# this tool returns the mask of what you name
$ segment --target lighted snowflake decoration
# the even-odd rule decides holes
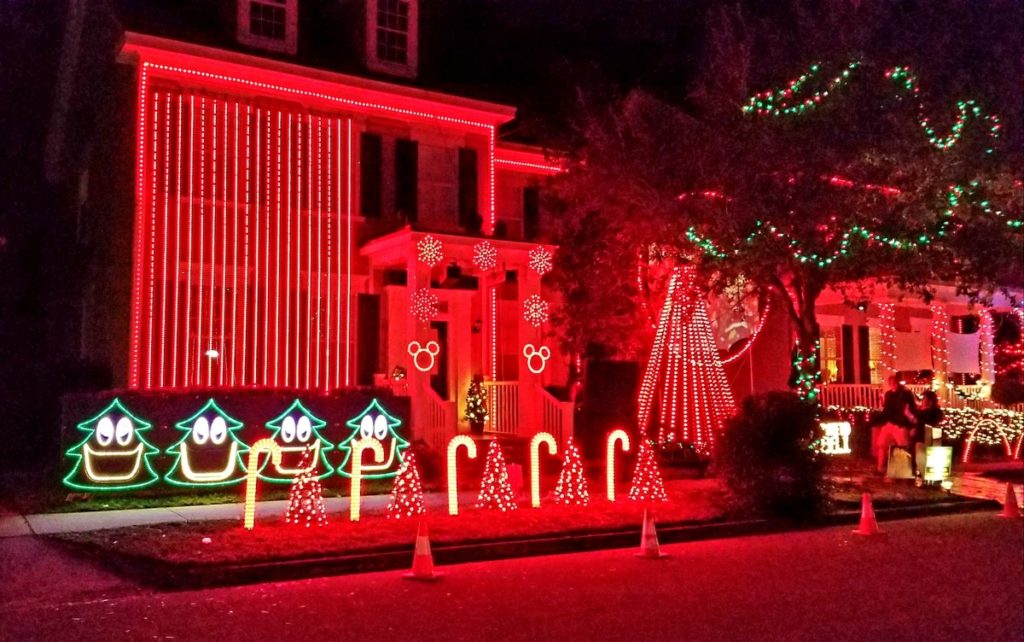
[[[424,323],[428,323],[438,315],[439,299],[429,288],[421,288],[410,294],[410,312],[415,318]]]
[[[473,261],[477,268],[484,271],[493,269],[496,265],[497,261],[497,250],[490,241],[485,240],[478,243],[474,246],[474,250]]]
[[[441,241],[428,234],[417,243],[418,256],[418,260],[432,268],[438,263],[443,260],[443,247]]]
[[[549,320],[549,303],[536,294],[527,298],[523,303],[523,315],[524,319],[533,326],[538,327]]]
[[[538,246],[529,252],[529,265],[538,275],[543,276],[552,270],[552,253],[542,246]]]

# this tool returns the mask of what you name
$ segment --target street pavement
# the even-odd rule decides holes
[[[168,593],[139,588],[31,536],[0,539],[0,640],[303,640],[444,640],[686,640],[892,640],[900,642],[919,640],[1024,640],[1024,526],[1020,520],[1002,520],[987,512],[882,523],[885,537],[862,539],[845,527],[764,536],[676,544],[662,547],[671,557],[661,560],[637,559],[632,549],[446,566],[441,581],[429,585],[403,580],[399,571],[230,588]]]

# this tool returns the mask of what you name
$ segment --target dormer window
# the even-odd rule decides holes
[[[381,61],[405,65],[407,61],[409,24],[409,2],[402,0],[378,0],[377,21],[377,58]]]
[[[418,66],[418,0],[366,0],[366,57],[367,67],[372,70],[405,77],[415,77]]]
[[[237,39],[241,44],[270,51],[293,54],[297,51],[298,0],[237,0]]]

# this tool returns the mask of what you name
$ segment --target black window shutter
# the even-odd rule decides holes
[[[381,301],[379,295],[371,294],[359,294],[357,298],[357,332],[358,342],[356,350],[357,363],[356,367],[357,385],[372,385],[374,373],[380,372],[380,358]]]
[[[360,139],[360,212],[362,216],[369,218],[380,218],[382,211],[382,140],[379,135],[368,133],[362,133]]]
[[[395,150],[395,204],[396,210],[405,216],[408,222],[415,223],[417,216],[417,185],[418,163],[418,145],[416,141],[404,139],[397,139]]]
[[[858,353],[860,369],[860,383],[870,383],[871,379],[870,366],[869,362],[870,358],[870,341],[869,328],[866,326],[857,326],[858,333],[859,349]]]
[[[531,240],[539,236],[540,230],[540,191],[538,187],[533,186],[523,188],[523,213],[524,236],[526,240]]]
[[[841,329],[841,349],[842,369],[840,375],[842,383],[850,384],[855,382],[855,365],[854,342],[853,326],[848,324],[844,324]]]
[[[468,148],[459,148],[458,165],[458,203],[459,225],[464,228],[473,228],[478,225],[478,179],[477,154],[475,150]]]

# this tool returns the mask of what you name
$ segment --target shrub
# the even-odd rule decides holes
[[[810,519],[820,514],[824,507],[826,495],[823,477],[824,460],[812,447],[820,432],[814,407],[800,400],[795,394],[786,392],[771,392],[746,397],[737,415],[730,419],[716,443],[714,456],[717,471],[724,479],[737,504],[746,511],[761,515],[803,519]]]
[[[991,399],[997,403],[1006,406],[1024,402],[1024,384],[1020,381],[1012,379],[998,379],[992,387],[991,394]]]

